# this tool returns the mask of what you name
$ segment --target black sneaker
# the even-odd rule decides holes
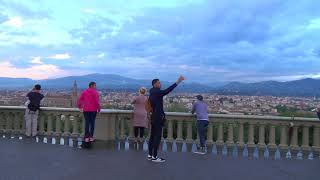
[[[166,160],[162,158],[156,157],[157,158],[152,158],[152,162],[158,163],[162,163],[166,161]]]
[[[152,156],[148,154],[147,159],[148,161],[149,159],[149,161],[153,159],[153,157]]]

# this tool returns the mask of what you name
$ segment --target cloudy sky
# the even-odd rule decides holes
[[[116,0],[66,0],[62,1],[52,0],[0,0],[0,77],[26,77],[34,79],[42,79],[93,73],[117,74],[132,78],[147,79],[156,77],[167,80],[173,80],[180,74],[185,74],[189,81],[208,83],[231,81],[241,81],[248,82],[270,80],[284,81],[309,77],[320,78],[320,0],[223,0]]]

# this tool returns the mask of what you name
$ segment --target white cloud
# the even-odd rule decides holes
[[[62,60],[69,59],[72,57],[67,53],[63,53],[65,54],[56,54],[48,57],[49,59],[53,59]]]
[[[82,10],[84,11],[83,12],[90,14],[93,14],[97,12],[93,9],[87,8]]]
[[[100,53],[97,57],[100,58],[102,58],[106,55],[104,53]]]
[[[18,68],[16,67],[8,61],[3,61],[5,62],[0,62],[0,72],[2,72],[1,76],[4,77],[22,78],[20,77],[35,79],[47,79],[50,77],[57,76],[55,75],[59,74],[59,76],[66,76],[70,74],[64,70],[60,69],[59,67],[51,64],[40,64],[34,65],[30,67],[24,68]]]
[[[5,25],[14,27],[19,28],[23,26],[23,21],[21,17],[17,16],[9,18],[9,20],[3,23]]]
[[[80,61],[80,64],[85,64],[87,62],[84,61]]]
[[[43,64],[42,60],[41,62],[41,57],[37,56],[38,57],[31,57],[32,59],[30,62],[33,64]]]

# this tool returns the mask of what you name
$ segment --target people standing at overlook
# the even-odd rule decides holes
[[[176,82],[168,88],[164,90],[161,90],[161,84],[159,79],[156,79],[152,80],[152,86],[153,86],[150,90],[150,95],[148,100],[152,108],[151,117],[151,135],[149,141],[149,151],[147,159],[152,161],[153,162],[165,162],[165,159],[161,158],[158,157],[158,150],[160,143],[162,135],[162,130],[166,120],[165,118],[165,114],[163,108],[163,97],[165,96],[175,89],[181,82],[185,80],[184,76],[180,76]]]
[[[206,146],[205,135],[206,129],[209,123],[208,112],[208,105],[203,100],[203,96],[199,95],[195,97],[197,98],[197,102],[194,103],[192,109],[192,114],[196,113],[197,119],[197,129],[199,134],[200,140],[200,144],[195,152],[195,153],[202,154],[206,154]]]
[[[27,97],[27,101],[25,104],[27,107],[25,113],[26,131],[26,136],[28,137],[37,135],[37,124],[40,107],[41,102],[42,103],[44,96],[44,95],[40,93],[41,89],[41,85],[37,84],[36,84],[32,90],[33,91],[29,92],[26,96]]]
[[[101,109],[100,106],[99,94],[96,89],[96,83],[94,82],[90,82],[89,84],[89,88],[82,92],[79,98],[77,103],[79,110],[84,113],[83,114],[85,119],[85,133],[84,140],[86,143],[95,141],[94,140],[94,135],[95,121],[97,113],[99,113]]]
[[[146,95],[145,97],[146,90],[147,89],[143,87],[139,89],[139,95],[133,98],[132,104],[134,105],[132,124],[134,128],[135,141],[137,142],[141,142],[142,137],[143,138],[145,130],[145,128],[148,128],[148,125],[147,112],[145,109],[145,103],[147,99]],[[139,139],[138,137],[139,135]]]

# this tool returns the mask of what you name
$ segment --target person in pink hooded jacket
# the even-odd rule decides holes
[[[97,113],[101,111],[100,107],[99,94],[96,89],[96,83],[94,82],[90,82],[89,84],[89,88],[82,92],[78,100],[78,108],[79,108],[81,112],[83,112],[85,120],[85,142],[93,142],[94,140],[93,135],[94,137],[94,133],[95,121]]]

